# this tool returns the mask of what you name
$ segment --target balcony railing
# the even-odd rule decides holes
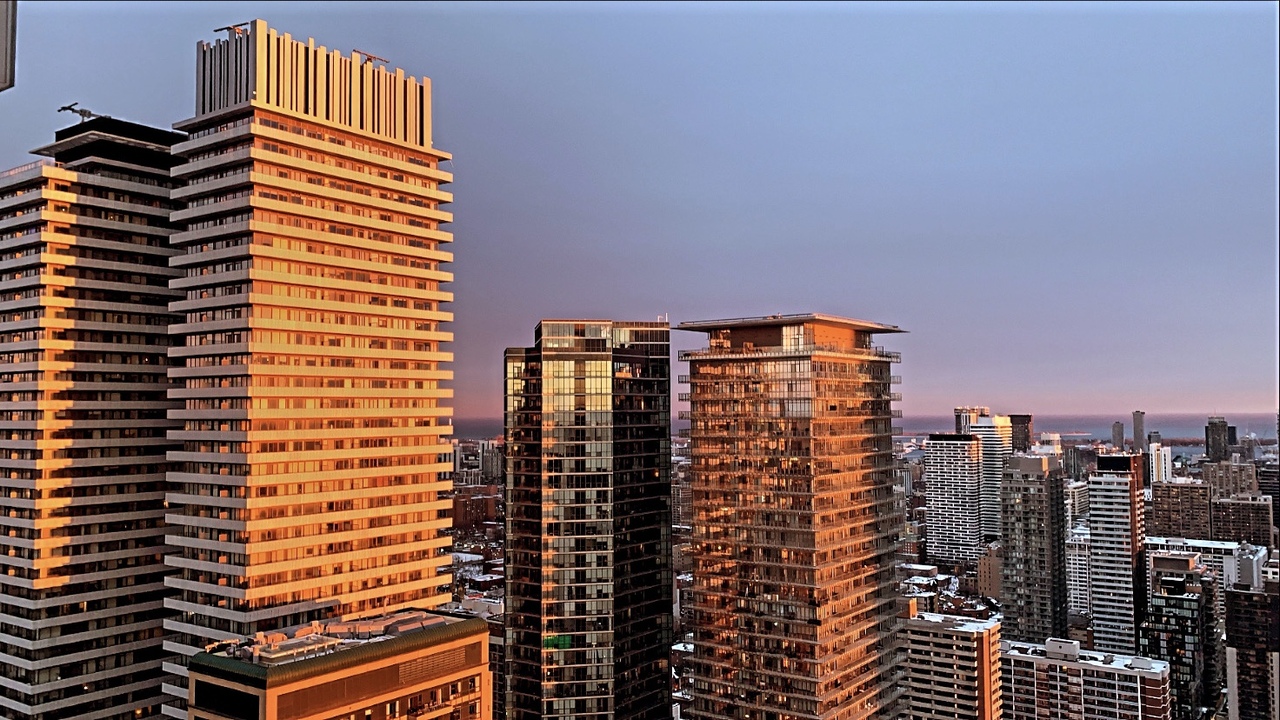
[[[42,166],[52,166],[56,164],[55,161],[49,158],[42,158],[5,171],[0,172],[0,178],[9,177],[23,173]]]
[[[771,346],[765,347],[745,347],[705,348],[698,350],[686,350],[679,353],[678,360],[683,361],[722,357],[789,357],[817,352],[830,352],[851,355],[867,356],[894,362],[901,362],[901,353],[886,350],[879,346],[871,346],[861,347],[837,344],[809,344],[790,347]]]

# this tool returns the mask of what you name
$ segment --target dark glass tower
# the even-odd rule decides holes
[[[602,720],[670,717],[669,657],[672,632],[669,325],[664,322],[616,322],[600,320],[543,320],[536,329],[533,348],[508,348],[505,357],[507,477],[507,717],[516,720],[563,718]]]

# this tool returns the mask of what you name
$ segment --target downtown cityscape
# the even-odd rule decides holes
[[[683,290],[628,267],[611,281],[622,300],[605,302],[585,289],[593,258],[544,262],[535,236],[503,247],[555,302],[516,288],[506,298],[523,329],[469,308],[460,190],[469,160],[456,162],[440,131],[453,109],[433,94],[432,67],[404,66],[357,48],[339,25],[314,38],[258,18],[147,46],[155,64],[195,69],[183,82],[148,92],[182,99],[190,114],[144,123],[129,105],[29,107],[25,89],[26,21],[14,0],[0,0],[0,153],[32,153],[0,174],[0,714],[14,720],[942,720],[1280,720],[1280,415],[1276,397],[1274,308],[1254,312],[1252,328],[1272,354],[1262,372],[1200,336],[1178,339],[1206,373],[1165,388],[1182,359],[1131,370],[1133,349],[1108,339],[1150,311],[1129,297],[1087,323],[1088,338],[1056,331],[1042,348],[1000,308],[1025,300],[977,277],[967,297],[937,300],[969,306],[973,325],[997,326],[1003,343],[978,360],[1005,380],[963,384],[967,366],[944,383],[910,355],[952,336],[874,292],[830,286],[828,302],[799,304],[782,286],[811,280],[786,274],[736,277],[752,304],[719,286],[677,317],[625,300],[636,281],[675,295]],[[844,283],[895,272],[927,286],[927,259],[903,255],[901,268],[847,266]],[[1111,376],[1067,382],[1072,362],[1128,378],[1119,389]],[[44,125],[42,142],[16,149],[19,121]],[[702,258],[706,278],[735,272],[690,249],[671,263]],[[191,65],[158,48],[195,46]],[[464,332],[502,342],[482,354]],[[111,76],[108,56],[80,72]],[[699,5],[710,16],[745,6]]]

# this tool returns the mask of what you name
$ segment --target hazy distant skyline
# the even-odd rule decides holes
[[[1277,13],[1272,3],[1183,5],[587,5],[35,3],[19,2],[17,86],[0,95],[0,170],[17,164],[76,118],[54,111],[68,102],[125,119],[165,126],[193,114],[194,45],[218,27],[261,16],[279,29],[343,51],[358,47],[433,82],[435,145],[454,154],[456,415],[465,418],[501,415],[502,348],[523,344],[542,317],[687,320],[816,311],[897,324],[910,332],[883,341],[903,354],[903,410],[909,415],[942,414],[963,403],[1037,413],[1275,412],[1277,401]],[[673,347],[693,347],[705,336],[673,331]]]

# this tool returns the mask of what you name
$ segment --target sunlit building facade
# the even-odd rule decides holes
[[[56,141],[36,152],[53,158],[0,173],[0,520],[0,716],[11,718],[121,720],[155,716],[161,703],[164,580],[166,451],[172,449],[167,351],[170,301],[179,294],[170,290],[170,148],[182,135],[101,116],[56,132]]]
[[[1145,603],[1148,596],[1146,569],[1142,454],[1119,453],[1099,456],[1096,472],[1089,477],[1090,519],[1090,589],[1095,649],[1118,653],[1135,653],[1137,648],[1136,630],[1144,618]]]
[[[438,166],[450,156],[432,147],[429,79],[408,77],[358,53],[349,56],[282,34],[258,20],[229,30],[226,39],[198,45],[196,56],[196,115],[175,125],[191,135],[172,149],[180,160],[173,173],[185,183],[173,195],[186,206],[174,213],[178,300],[170,308],[183,317],[172,329],[173,397],[183,405],[169,415],[183,424],[170,435],[183,446],[170,453],[169,542],[173,547],[168,649],[182,658],[220,640],[322,619],[362,617],[409,607],[429,608],[449,600],[449,502],[438,497],[450,485],[441,479],[451,405],[446,371],[450,291],[448,213],[450,175]],[[187,691],[175,683],[170,692],[185,699]],[[169,668],[185,676],[182,661]]]
[[[700,720],[746,718],[848,720],[896,716],[901,690],[901,618],[896,616],[894,561],[903,522],[894,509],[892,443],[895,392],[889,366],[899,357],[872,344],[874,334],[901,332],[895,326],[810,314],[683,323],[678,328],[708,334],[708,348],[680,353],[689,362],[690,442],[694,497],[693,557],[694,695],[689,715]]]
[[[603,320],[544,320],[536,327],[533,347],[507,349],[505,356],[506,393],[505,436],[507,459],[506,714],[512,720],[560,718],[579,720],[659,720],[670,717],[670,656],[673,630],[670,461],[670,328],[666,322],[619,322]]]

